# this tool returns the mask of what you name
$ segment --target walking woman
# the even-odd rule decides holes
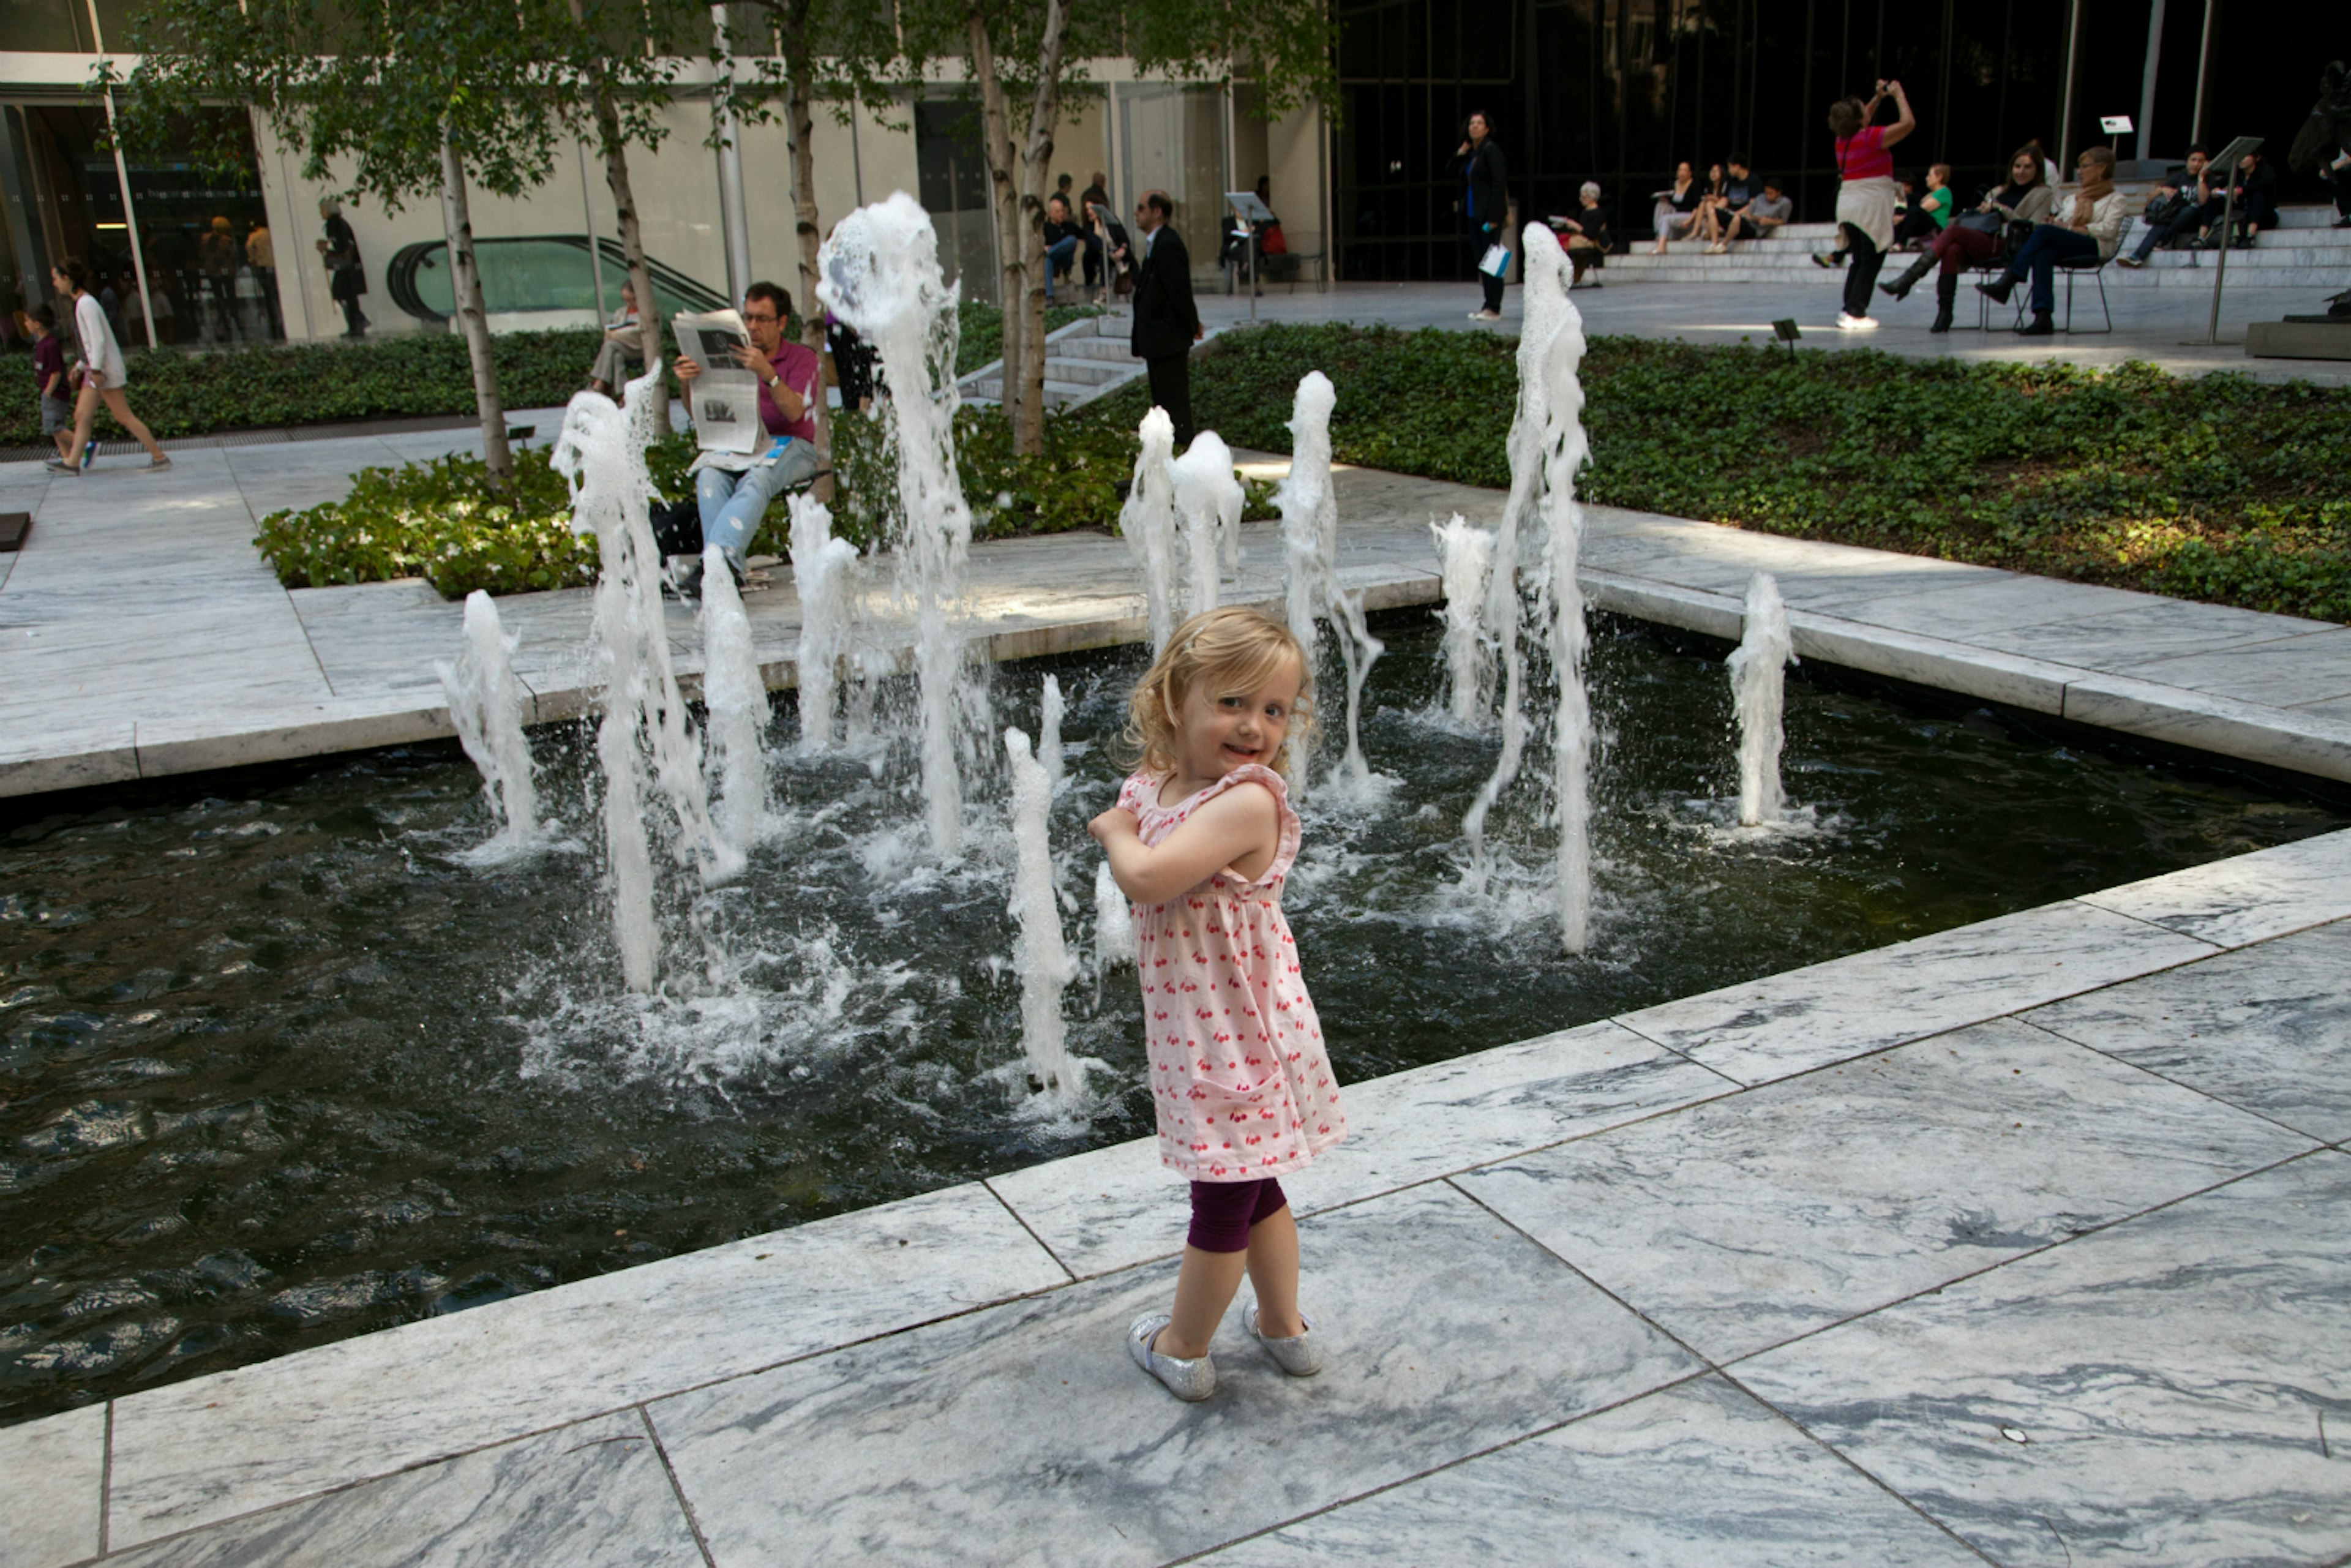
[[[319,211],[326,235],[316,243],[330,278],[329,297],[339,304],[346,321],[346,338],[361,339],[371,324],[360,308],[360,298],[368,292],[364,267],[353,229],[341,212],[340,204],[331,198],[320,199]]]
[[[1469,313],[1471,320],[1499,320],[1505,279],[1485,268],[1483,259],[1490,248],[1503,243],[1508,215],[1507,165],[1499,146],[1492,140],[1490,121],[1484,112],[1473,112],[1467,118],[1464,138],[1448,167],[1452,177],[1460,183],[1463,192],[1464,248],[1482,287],[1482,308]]]
[[[172,460],[158,444],[148,427],[131,412],[124,390],[127,381],[127,364],[101,305],[88,288],[92,278],[86,263],[70,256],[53,267],[50,278],[58,294],[70,300],[75,331],[81,358],[81,381],[76,402],[71,457],[47,459],[51,471],[78,477],[87,463],[96,410],[102,402],[116,421],[148,450],[151,469],[171,468]]]
[[[2036,146],[2029,144],[2012,154],[2007,184],[1994,188],[1972,213],[1959,215],[1937,238],[1930,249],[1892,283],[1879,284],[1879,289],[1899,301],[1931,270],[1940,267],[1937,287],[1938,310],[1929,332],[1945,333],[1951,329],[1957,289],[1961,273],[1996,259],[2009,248],[2008,236],[2016,235],[2019,247],[2033,225],[2048,219],[2054,203]]]
[[[1916,129],[1916,118],[1899,81],[1879,81],[1876,95],[1865,102],[1855,98],[1841,99],[1829,110],[1829,125],[1834,136],[1840,183],[1835,213],[1849,255],[1844,307],[1836,323],[1842,330],[1869,330],[1877,325],[1868,317],[1872,289],[1886,252],[1892,248],[1896,193],[1890,149]],[[1882,128],[1870,123],[1881,103],[1890,95],[1899,112],[1896,123]]]

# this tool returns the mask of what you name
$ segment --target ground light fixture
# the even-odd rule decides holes
[[[1773,320],[1771,326],[1776,339],[1787,345],[1792,361],[1795,344],[1802,335],[1795,319],[1790,318]]]

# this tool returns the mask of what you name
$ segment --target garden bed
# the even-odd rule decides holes
[[[2109,371],[1908,361],[1870,350],[1797,354],[1604,337],[1593,340],[1583,368],[1593,459],[1580,493],[1599,502],[1786,535],[1879,548],[2317,619],[2351,621],[2351,392],[2298,383],[2270,387],[2233,374],[2183,380],[2137,363]],[[1195,417],[1236,446],[1286,453],[1294,384],[1306,369],[1323,369],[1338,387],[1332,448],[1341,462],[1474,485],[1507,486],[1506,439],[1516,394],[1515,341],[1486,334],[1270,325],[1226,334],[1194,361]],[[594,547],[569,538],[561,483],[533,456],[504,517],[465,459],[362,481],[342,506],[271,517],[259,542],[289,586],[423,573],[446,593],[567,586],[593,580]],[[1055,532],[1113,521],[1148,392],[1138,383],[1049,422],[1043,457],[1016,457],[1001,412],[971,407],[957,416],[962,475],[979,537]],[[863,546],[883,528],[894,490],[874,424],[848,418],[836,422],[837,528]],[[669,494],[690,453],[682,441],[656,453],[655,475]],[[782,554],[783,507],[776,507],[754,549]],[[1250,516],[1269,516],[1267,487],[1254,486]]]

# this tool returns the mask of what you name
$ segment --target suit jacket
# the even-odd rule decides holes
[[[1157,230],[1138,274],[1134,293],[1131,350],[1134,356],[1150,360],[1188,352],[1201,326],[1192,292],[1188,252],[1171,225]]]

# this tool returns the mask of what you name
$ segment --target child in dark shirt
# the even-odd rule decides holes
[[[63,345],[56,331],[57,322],[54,308],[45,303],[30,312],[18,311],[17,325],[34,340],[33,354],[34,377],[40,403],[42,434],[56,442],[60,458],[69,459],[74,419],[73,394]]]

